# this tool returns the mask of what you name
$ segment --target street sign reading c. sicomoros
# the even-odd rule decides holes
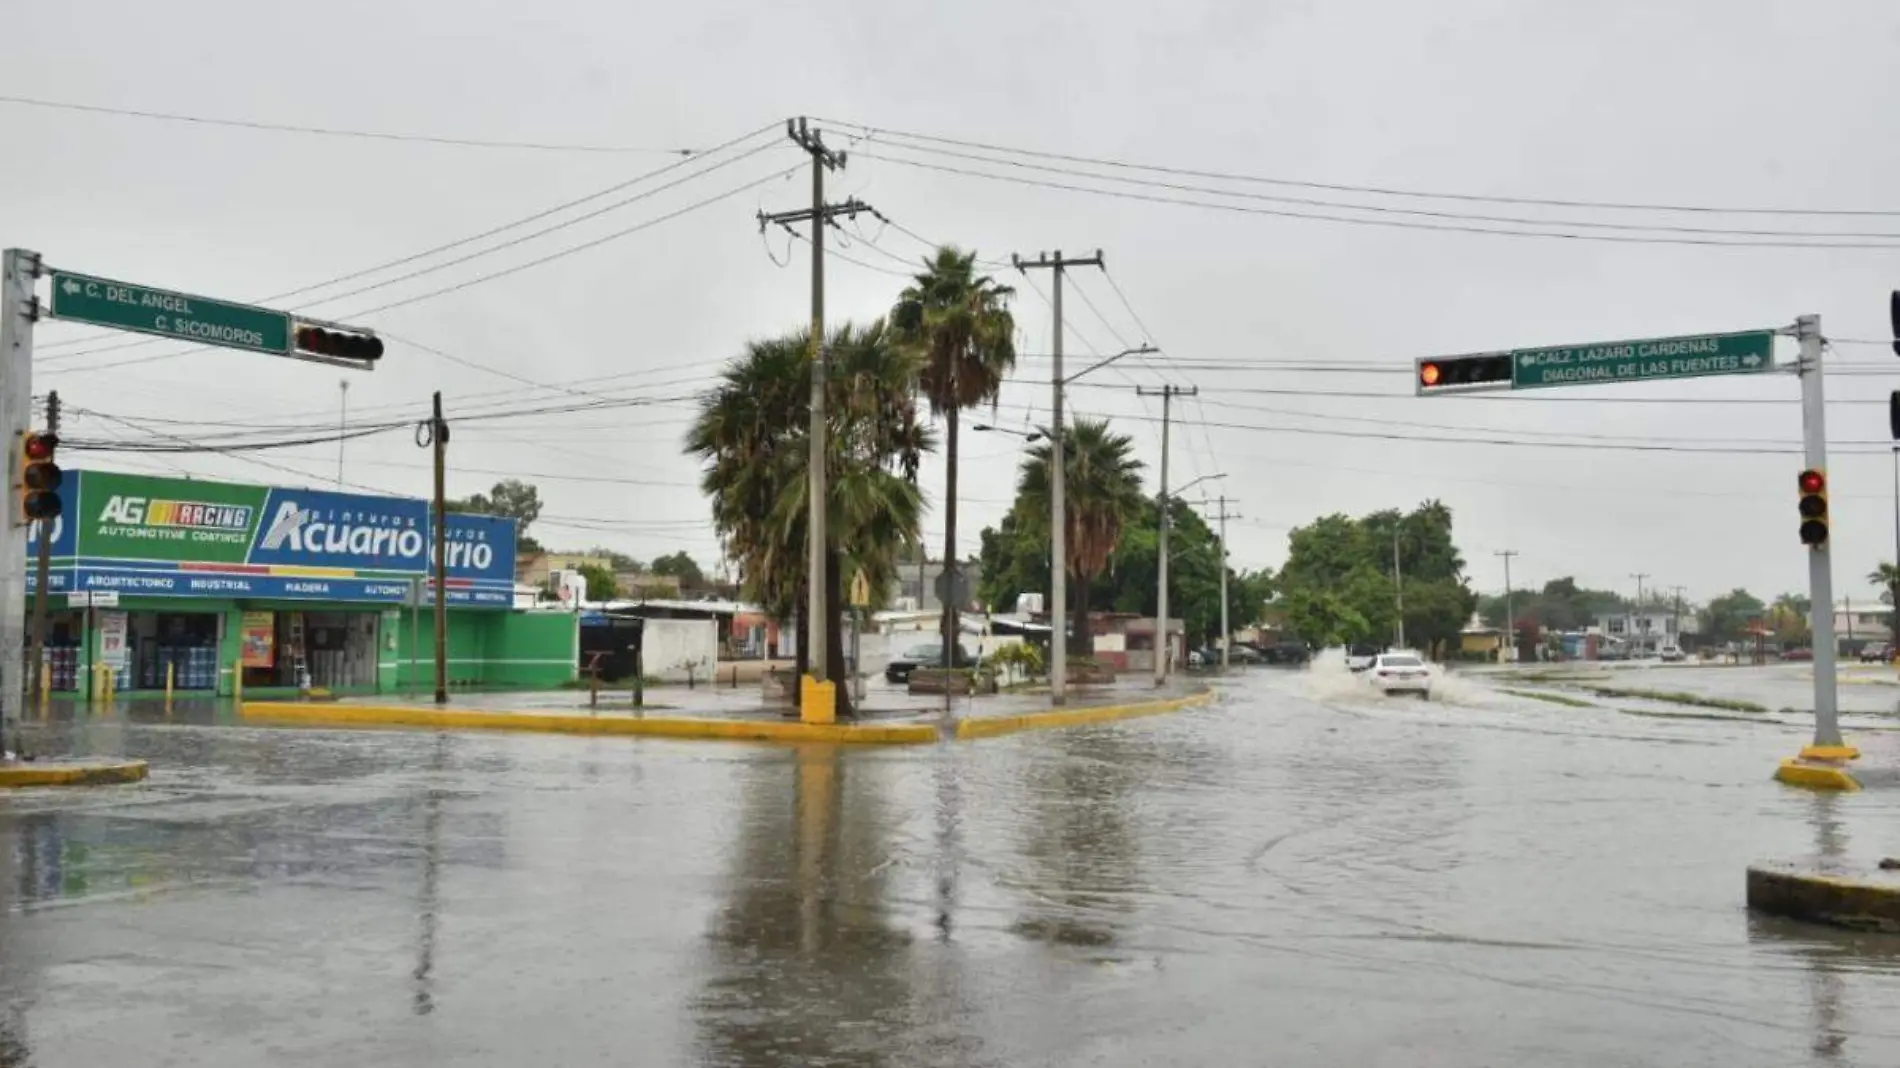
[[[56,318],[217,346],[276,355],[291,353],[292,333],[291,316],[286,313],[59,270],[53,270],[51,315]]]
[[[1511,389],[1676,379],[1707,376],[1762,373],[1773,369],[1773,330],[1604,342],[1508,351],[1512,361]]]

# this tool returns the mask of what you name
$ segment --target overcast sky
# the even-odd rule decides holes
[[[1900,7],[1882,2],[1591,3],[1471,0],[1140,6],[1096,3],[560,5],[339,1],[303,8],[228,2],[33,4],[10,0],[0,95],[262,123],[536,144],[704,149],[804,113],[853,156],[830,190],[863,198],[916,236],[974,247],[987,259],[1101,248],[1133,315],[1098,271],[1072,274],[1068,350],[1077,359],[1151,340],[1167,357],[1096,373],[1074,392],[1075,410],[1120,417],[1152,468],[1159,460],[1158,403],[1133,393],[1169,381],[1202,391],[1176,404],[1172,482],[1218,473],[1244,518],[1229,529],[1238,566],[1278,566],[1289,528],[1323,514],[1448,502],[1475,586],[1501,589],[1504,548],[1520,588],[1562,575],[1633,593],[1635,572],[1698,600],[1741,584],[1764,596],[1806,588],[1794,500],[1800,421],[1793,377],[1565,389],[1507,401],[1411,397],[1412,358],[1439,353],[1784,325],[1815,311],[1832,339],[1887,340],[1886,295],[1900,280],[1900,242],[1890,251],[1600,242],[1374,226],[1120,199],[926,170],[898,158],[1066,184],[1109,183],[916,151],[865,126],[1064,154],[1341,185],[1596,202],[1897,212]],[[35,384],[74,405],[190,436],[219,429],[153,419],[334,424],[345,376],[351,420],[418,417],[437,388],[457,407],[687,394],[748,339],[800,326],[808,309],[808,249],[759,232],[752,215],[809,203],[799,150],[770,134],[538,223],[372,275],[362,270],[482,232],[668,164],[663,153],[485,148],[233,128],[0,104],[0,244],[35,249],[59,267],[235,299],[261,299],[348,275],[350,280],[276,303],[388,331],[391,352],[372,375],[215,350],[163,359],[173,342],[96,352],[129,341],[66,323],[41,325]],[[718,549],[680,437],[692,408],[683,403],[462,425],[453,441],[451,493],[473,493],[507,472],[538,482],[548,505],[538,536],[560,547],[605,544],[645,557],[683,547],[710,564]],[[1883,345],[1840,344],[1829,377],[1837,595],[1872,596],[1862,576],[1894,550],[1893,480],[1884,405],[1900,364]],[[1146,180],[1414,210],[1634,225],[1900,235],[1900,217],[1628,212],[1376,196],[1145,173]],[[1007,271],[1027,354],[997,418],[1018,427],[1048,418],[1049,275]],[[259,454],[304,476],[225,457],[88,457],[86,466],[333,485],[335,446]],[[1019,440],[967,435],[962,547],[1008,508]],[[410,495],[427,491],[427,456],[401,431],[346,446],[345,482]],[[833,259],[827,278],[832,322],[880,315],[903,283],[893,274]],[[867,223],[844,254],[899,273],[927,248],[900,230]],[[1525,226],[1346,211],[1124,185],[1144,196],[1440,225]],[[493,254],[447,262],[718,165],[709,173]],[[644,228],[497,279],[429,294],[644,224]],[[127,425],[87,416],[68,426],[72,436],[137,436]],[[1560,443],[1559,447],[1435,442],[1446,435]],[[1591,445],[1653,442],[1705,451],[1613,451]]]

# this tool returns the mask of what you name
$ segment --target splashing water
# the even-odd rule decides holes
[[[1382,701],[1388,699],[1361,676],[1351,671],[1346,664],[1345,648],[1334,647],[1319,651],[1311,660],[1304,680],[1311,696],[1322,701]],[[1498,703],[1498,694],[1474,680],[1447,672],[1443,665],[1427,661],[1432,678],[1430,701],[1459,705],[1485,705]],[[1416,701],[1417,697],[1407,694],[1389,698],[1395,701]]]

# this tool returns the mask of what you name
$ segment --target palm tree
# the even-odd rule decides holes
[[[738,565],[745,593],[776,618],[788,619],[804,605],[808,578],[807,547],[810,368],[808,332],[752,342],[721,374],[719,384],[701,398],[699,413],[687,436],[686,451],[706,462],[701,486],[712,499],[713,519],[727,557]],[[863,570],[876,598],[892,586],[903,547],[918,537],[923,502],[915,481],[922,454],[934,446],[930,433],[918,419],[915,401],[919,363],[878,320],[866,327],[843,325],[830,334],[827,393],[830,550],[822,580],[827,584],[827,676],[836,681],[845,677],[840,606],[844,575]],[[804,621],[798,630],[797,671],[809,670],[807,641],[812,621]],[[839,688],[839,710],[849,713],[848,687]]]
[[[997,401],[1002,383],[1015,365],[1014,320],[1006,305],[1014,290],[975,270],[976,254],[943,245],[900,296],[891,314],[892,325],[906,346],[922,359],[920,383],[934,413],[946,421],[945,566],[957,566],[957,488],[960,410]],[[942,628],[946,659],[959,647],[958,609],[954,596],[945,600]]]
[[[1106,569],[1127,525],[1138,516],[1145,504],[1139,474],[1144,464],[1133,456],[1132,438],[1112,432],[1106,420],[1077,419],[1066,432],[1064,474],[1067,563],[1074,582],[1073,636],[1067,649],[1074,655],[1084,657],[1092,655],[1092,630],[1089,624],[1089,597],[1092,581]],[[1051,449],[1047,443],[1032,446],[1020,469],[1018,492],[1021,519],[1046,530],[1050,521]]]
[[[1869,582],[1882,590],[1882,600],[1894,609],[1890,615],[1890,625],[1894,644],[1900,648],[1900,565],[1882,561],[1867,577]]]

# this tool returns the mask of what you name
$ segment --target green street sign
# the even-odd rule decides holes
[[[1509,351],[1512,389],[1662,380],[1708,376],[1762,373],[1773,369],[1773,331],[1759,331],[1619,341]]]
[[[52,272],[52,317],[216,346],[284,356],[291,352],[291,317],[286,313],[58,270]]]

